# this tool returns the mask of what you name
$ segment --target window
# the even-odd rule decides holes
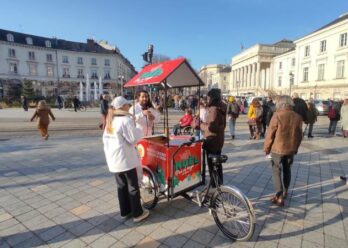
[[[344,63],[345,61],[343,60],[341,60],[337,62],[337,67],[336,78],[339,79],[344,78],[344,69],[345,63]]]
[[[11,34],[7,34],[7,40],[10,42],[14,42],[14,36]]]
[[[110,75],[110,70],[105,70],[105,74],[104,79],[110,79],[111,78]]]
[[[306,46],[305,49],[305,57],[308,57],[310,54],[310,46]]]
[[[46,54],[46,58],[47,62],[52,62],[52,54]]]
[[[105,66],[110,66],[110,60],[109,59],[105,59]]]
[[[47,68],[47,76],[49,77],[53,77],[54,75],[54,70],[52,65],[48,65]]]
[[[282,78],[280,75],[278,78],[278,87],[281,87],[282,85]]]
[[[96,58],[92,58],[91,61],[92,66],[93,65],[97,65],[97,61]]]
[[[324,80],[325,66],[325,64],[319,64],[318,67],[318,81],[320,81]]]
[[[309,72],[309,68],[308,67],[304,67],[303,70],[303,82],[308,82]]]
[[[78,57],[77,64],[83,64],[83,58],[82,57]]]
[[[15,53],[15,49],[11,49],[7,50],[9,51],[9,57],[13,57],[12,58],[16,57]]]
[[[339,46],[342,47],[347,45],[347,33],[344,33],[340,35]]]
[[[35,60],[35,53],[31,51],[29,51],[29,60]]]
[[[29,74],[32,75],[37,75],[37,65],[34,63],[29,63]]]
[[[97,71],[96,70],[92,70],[91,73],[91,78],[94,79],[98,79]]]
[[[68,58],[68,56],[63,56],[62,58],[62,62],[65,63],[69,63]]]
[[[63,77],[66,78],[70,78],[70,75],[69,68],[65,67],[64,69],[63,67]]]
[[[320,51],[321,53],[326,51],[326,40],[322,40],[320,43]]]
[[[77,78],[84,78],[84,76],[83,69],[78,69],[78,73]]]
[[[45,46],[49,48],[51,47],[51,41],[47,40],[45,42]]]
[[[17,74],[18,73],[17,64],[18,63],[13,63],[15,62],[11,63],[10,64],[10,73]]]
[[[281,71],[282,67],[282,62],[279,62],[279,68]]]
[[[31,37],[26,37],[26,43],[29,45],[33,45],[33,41]]]
[[[291,61],[292,66],[295,66],[295,58],[292,58],[292,63]]]

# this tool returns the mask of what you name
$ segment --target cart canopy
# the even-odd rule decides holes
[[[135,76],[128,82],[123,87],[133,87],[152,84],[160,84],[166,80],[167,86],[171,88],[184,87],[196,87],[204,85],[203,81],[200,78],[190,65],[185,58],[181,57],[180,58],[146,66]]]

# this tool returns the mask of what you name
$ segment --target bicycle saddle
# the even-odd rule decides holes
[[[213,160],[211,161],[214,163],[224,163],[226,162],[228,158],[227,155],[217,155],[211,154],[207,157]]]

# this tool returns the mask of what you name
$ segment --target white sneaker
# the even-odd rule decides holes
[[[148,217],[150,213],[149,210],[145,209],[143,210],[143,214],[135,218],[133,218],[133,221],[136,223],[140,222],[147,218]]]
[[[272,159],[272,158],[271,154],[270,154],[265,157],[270,160]]]

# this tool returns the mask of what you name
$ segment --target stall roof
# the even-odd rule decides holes
[[[190,65],[185,58],[182,57],[180,58],[146,66],[135,76],[128,82],[123,87],[133,87],[152,84],[161,84],[165,79],[167,84],[169,88],[185,87],[193,87],[205,85],[200,78]]]

